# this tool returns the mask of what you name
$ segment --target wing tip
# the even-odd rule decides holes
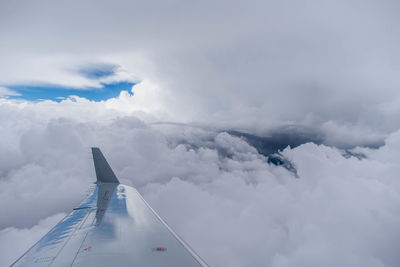
[[[119,183],[118,179],[115,175],[112,169],[105,158],[99,147],[91,147],[94,165],[97,179],[96,183]]]

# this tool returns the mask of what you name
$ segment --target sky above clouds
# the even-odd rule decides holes
[[[201,1],[47,1],[5,1],[0,2],[0,195],[2,200],[0,207],[0,241],[0,265],[9,265],[85,197],[95,177],[88,147],[99,145],[122,182],[137,188],[166,221],[212,266],[398,266],[400,207],[399,159],[400,135],[400,97],[398,73],[400,69],[398,3],[394,1]]]
[[[2,87],[22,85],[62,86],[79,89],[98,88],[105,82],[148,80],[160,88],[158,93],[146,99],[148,106],[156,103],[176,121],[210,121],[241,124],[245,127],[262,127],[258,124],[300,123],[320,126],[327,122],[343,128],[350,124],[368,132],[388,133],[398,128],[398,72],[400,64],[398,45],[396,1],[303,1],[298,3],[291,1],[220,1],[216,2],[152,1],[141,2],[133,1],[70,1],[58,2],[42,0],[22,3],[15,1],[1,1],[0,31],[2,36],[0,83]],[[116,75],[110,75],[107,81],[86,74],[89,65],[93,69],[109,66]]]

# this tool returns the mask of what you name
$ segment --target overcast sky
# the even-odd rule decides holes
[[[400,100],[399,5],[397,1],[352,0],[348,1],[151,1],[54,1],[50,0],[24,1],[2,0],[0,4],[0,179],[1,214],[0,223],[0,265],[10,264],[84,197],[94,178],[89,151],[90,146],[101,147],[122,181],[137,188],[168,223],[212,266],[398,266],[400,209],[399,156]],[[280,155],[297,169],[295,173],[269,163],[266,156],[259,153],[260,147],[230,133],[234,129],[266,137],[274,130],[290,125],[309,134],[322,136],[323,144],[309,143],[283,150]],[[352,148],[353,157],[342,148]],[[154,122],[172,122],[178,124],[154,124]]]
[[[273,123],[298,123],[320,125],[328,121],[341,125],[356,124],[371,131],[389,133],[399,126],[399,83],[400,55],[398,51],[399,35],[397,11],[399,7],[398,1],[241,1],[144,1],[25,1],[6,1],[0,3],[1,60],[0,67],[0,85],[6,88],[16,84],[49,84],[81,88],[101,86],[99,81],[84,76],[79,70],[88,65],[107,64],[118,66],[116,73],[110,80],[146,80],[158,87],[159,91],[144,100],[148,106],[156,105],[175,120],[233,122],[249,125]]]

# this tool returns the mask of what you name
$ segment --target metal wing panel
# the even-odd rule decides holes
[[[162,220],[147,204],[134,187],[111,183],[100,183],[89,197],[70,214],[66,217],[16,262],[11,266],[32,266],[36,267],[71,266],[75,267],[90,266],[207,266]]]

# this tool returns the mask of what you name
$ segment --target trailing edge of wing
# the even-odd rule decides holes
[[[115,175],[113,171],[103,155],[100,149],[96,147],[92,147],[92,152],[95,169],[97,179],[97,183],[119,183],[119,181]]]

